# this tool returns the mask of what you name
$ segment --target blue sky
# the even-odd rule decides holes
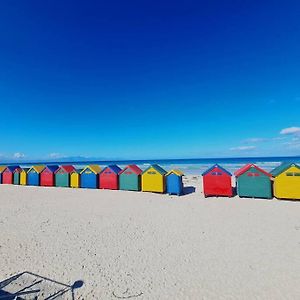
[[[4,1],[0,5],[0,65],[1,159],[42,159],[80,156],[107,159],[131,159],[255,156],[300,155],[300,1],[184,1],[20,1]]]

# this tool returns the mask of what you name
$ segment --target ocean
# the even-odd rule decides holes
[[[217,163],[227,169],[232,173],[247,163],[254,163],[266,170],[269,171],[284,162],[289,162],[300,163],[300,156],[295,156],[293,157],[256,157],[222,158],[206,158],[184,159],[173,159],[129,160],[96,160],[74,161],[43,161],[11,163],[1,163],[4,165],[19,165],[23,167],[27,167],[36,164],[71,164],[79,168],[89,164],[98,164],[102,167],[112,164],[118,164],[121,168],[129,164],[137,164],[140,168],[144,169],[148,166],[155,163],[160,165],[167,170],[174,169],[176,168],[181,170],[187,175],[191,174],[194,175],[199,175],[208,168],[214,164]]]

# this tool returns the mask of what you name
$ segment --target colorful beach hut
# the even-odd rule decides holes
[[[274,195],[276,198],[283,199],[300,200],[300,166],[294,163],[284,163],[276,168],[270,172],[274,178],[273,185]]]
[[[141,176],[142,178],[142,191],[164,193],[166,189],[165,178],[165,174],[167,173],[163,168],[156,164],[150,166],[145,170],[144,170]]]
[[[121,190],[140,191],[141,189],[141,175],[143,171],[137,166],[135,165],[129,165],[119,172],[119,189]]]
[[[55,172],[55,185],[58,187],[70,187],[70,174],[75,170],[74,166],[70,165],[61,165]]]
[[[74,170],[70,172],[70,187],[75,188],[79,188],[80,186],[80,173],[84,170],[82,169],[74,169]]]
[[[55,186],[55,172],[58,170],[59,166],[57,165],[47,165],[43,170],[40,175],[40,185],[43,186]]]
[[[231,179],[232,178],[232,174],[228,171],[219,165],[215,164],[204,172],[202,173],[203,191],[205,197],[212,196],[219,196],[232,197],[233,195],[233,191]]]
[[[183,183],[182,179],[184,175],[180,170],[175,169],[170,171],[166,174],[166,185],[167,193],[169,194],[182,195],[183,193]]]
[[[91,165],[87,166],[81,171],[80,176],[80,184],[81,188],[98,188],[99,184],[99,174],[101,170],[100,166],[96,165]]]
[[[14,178],[14,171],[19,168],[21,168],[18,166],[7,166],[3,172],[2,175],[2,183],[5,184],[13,184]]]
[[[35,186],[39,186],[40,184],[40,173],[44,170],[45,166],[43,165],[35,165],[37,166],[33,166],[28,170],[27,175],[27,184],[30,185]]]
[[[102,189],[108,189],[115,190],[119,189],[119,173],[121,172],[121,168],[118,167],[120,166],[114,165],[109,165],[103,169],[99,175],[99,188]]]
[[[20,175],[20,185],[27,185],[27,173],[29,169],[30,168],[22,168]]]
[[[0,183],[2,183],[2,175],[7,166],[0,166]]]
[[[260,168],[254,164],[247,164],[235,172],[237,193],[239,197],[262,198],[270,199],[273,197],[272,192],[272,175]]]
[[[22,168],[18,167],[14,170],[13,175],[13,184],[15,185],[19,185],[20,183],[20,175],[22,171]]]

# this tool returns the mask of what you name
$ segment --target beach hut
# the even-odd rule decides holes
[[[0,183],[2,183],[2,175],[7,166],[0,166]]]
[[[233,190],[231,181],[232,175],[231,173],[222,167],[217,164],[215,164],[204,172],[202,173],[203,191],[205,197],[210,196],[219,196],[232,197],[233,195]]]
[[[272,175],[260,168],[254,164],[247,164],[240,169],[235,172],[236,182],[237,193],[239,197],[263,198],[270,199],[272,198]]]
[[[99,174],[101,170],[100,166],[96,165],[91,165],[87,166],[81,171],[80,176],[80,184],[81,188],[98,188],[99,184]]]
[[[74,169],[74,170],[70,172],[70,187],[75,188],[79,188],[80,186],[80,173],[81,173],[83,169]]]
[[[99,188],[102,189],[108,189],[115,190],[119,189],[119,173],[121,172],[121,168],[120,168],[116,165],[109,165],[103,169],[99,175]]]
[[[274,178],[273,181],[273,185],[274,195],[276,198],[283,199],[300,200],[300,166],[294,163],[284,163],[276,168],[270,172]]]
[[[29,169],[30,168],[22,168],[20,175],[20,185],[27,185],[27,173]]]
[[[166,185],[167,193],[170,194],[180,195],[183,194],[183,183],[182,179],[184,175],[180,170],[175,169],[170,171],[166,174]]]
[[[19,167],[15,169],[13,173],[13,184],[15,185],[19,185],[20,183],[20,175],[22,171],[22,168]]]
[[[14,176],[14,171],[19,168],[21,167],[18,166],[7,166],[3,172],[2,175],[2,183],[5,184],[13,184]]]
[[[55,172],[55,185],[58,187],[70,187],[70,174],[75,170],[74,166],[70,165],[62,165],[64,166],[60,166]]]
[[[46,167],[43,165],[35,165],[37,166],[33,166],[28,170],[27,175],[27,184],[30,185],[35,186],[39,186],[40,184],[40,174],[43,170]]]
[[[124,169],[120,171],[119,176],[119,189],[122,190],[140,191],[141,189],[141,175],[143,171],[137,166],[135,165],[129,165],[124,168]]]
[[[59,166],[57,165],[47,165],[43,170],[40,175],[40,185],[43,186],[55,186],[55,173],[59,168]]]
[[[142,191],[153,192],[164,193],[166,189],[165,180],[165,174],[167,173],[163,168],[156,164],[150,166],[145,170],[144,170],[141,176],[142,178]]]

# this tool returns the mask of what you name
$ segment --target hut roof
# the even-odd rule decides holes
[[[22,172],[23,169],[22,168],[18,166],[19,167],[15,168],[13,172],[15,173],[16,172],[20,172],[18,173]]]
[[[45,168],[45,166],[43,165],[38,165],[34,166],[31,166],[33,167],[29,168],[27,172],[30,172],[33,168],[37,173],[41,173]]]
[[[27,168],[22,168],[22,172],[23,171],[27,173],[30,168],[26,167]]]
[[[175,169],[171,170],[165,175],[167,176],[171,174],[174,174],[178,176],[183,176],[184,174],[181,170]]]
[[[291,167],[295,167],[299,169],[300,169],[300,166],[294,163],[282,163],[282,164],[272,170],[272,171],[269,173],[275,177],[279,175],[283,172],[290,168]]]
[[[60,168],[56,170],[56,173],[59,169],[63,169],[66,173],[70,173],[74,171],[75,169],[76,168],[72,165],[63,165],[59,167]]]
[[[238,177],[246,172],[251,168],[253,167],[254,168],[260,172],[266,175],[267,176],[272,177],[272,174],[271,174],[260,168],[254,164],[248,164],[244,166],[238,170],[234,173],[236,177]]]
[[[17,168],[21,168],[18,166],[7,166],[6,169],[11,170],[9,171],[14,172]]]
[[[143,174],[142,173],[143,171],[136,165],[131,164],[131,165],[126,166],[124,169],[119,172],[119,174],[125,173],[124,172],[128,169],[129,169],[134,173],[137,175]]]
[[[110,165],[106,167],[102,170],[102,172],[108,168],[116,174],[118,174],[122,171],[120,167],[116,165]]]
[[[218,168],[230,176],[232,176],[232,174],[228,171],[219,165],[217,164],[214,165],[208,169],[204,172],[202,173],[202,177],[203,176],[207,174],[213,170],[214,168]]]
[[[167,171],[163,169],[163,168],[156,164],[154,164],[148,167],[148,168],[144,170],[142,174],[146,173],[150,168],[153,168],[162,175],[164,175],[168,172]]]
[[[2,173],[6,168],[6,166],[0,166],[0,173]]]
[[[54,173],[56,171],[60,168],[59,167],[58,165],[47,165],[46,168],[47,169]]]
[[[101,169],[102,168],[98,165],[89,165],[87,166],[83,169],[82,170],[80,173],[82,173],[87,169],[89,168],[92,172],[96,174],[100,173]]]

